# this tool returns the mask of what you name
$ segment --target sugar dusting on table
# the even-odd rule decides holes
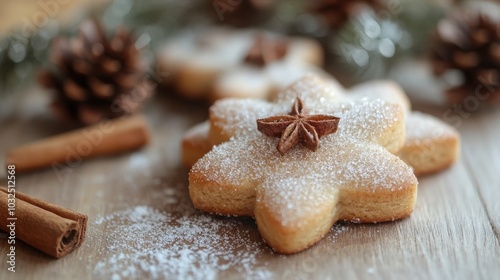
[[[172,213],[164,213],[145,205],[141,205],[127,210],[116,212],[107,216],[98,218],[93,224],[94,228],[106,222],[106,233],[103,237],[93,236],[97,239],[104,238],[100,254],[105,254],[108,258],[98,262],[94,268],[94,275],[103,279],[139,278],[160,279],[215,279],[226,270],[235,270],[252,279],[263,279],[272,277],[271,272],[267,270],[265,265],[259,265],[257,259],[259,254],[269,252],[258,242],[250,239],[250,233],[241,226],[242,221],[236,220],[219,219],[208,215],[194,214],[177,216]]]

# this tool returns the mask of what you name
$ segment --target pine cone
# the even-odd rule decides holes
[[[317,0],[312,3],[310,10],[312,14],[318,15],[324,21],[326,25],[332,29],[337,29],[341,28],[344,24],[362,8],[370,7],[377,11],[385,7],[385,6],[381,0]]]
[[[239,1],[231,0],[211,0],[206,2],[210,5],[209,10],[214,10],[216,17],[216,22],[222,24],[227,24],[236,27],[243,28],[241,27],[257,26],[271,17],[273,8],[275,4],[275,0],[243,0]]]
[[[459,71],[463,77],[462,84],[447,90],[447,97],[451,103],[462,103],[467,96],[479,94],[482,101],[486,99],[491,102],[500,102],[500,16],[493,17],[494,13],[488,14],[484,11],[479,10],[475,11],[469,10],[465,12],[456,13],[440,22],[434,36],[431,53],[431,57],[434,73],[440,75],[448,71],[453,70]]]
[[[39,74],[39,82],[46,87],[55,91],[56,96],[52,104],[52,110],[62,119],[69,122],[87,125],[96,123],[104,119],[108,119],[134,113],[139,107],[151,94],[151,86],[146,83],[145,68],[140,58],[139,52],[134,45],[134,37],[126,30],[121,28],[108,40],[100,23],[94,20],[87,20],[80,25],[78,37],[70,39],[57,37],[53,42],[51,60],[57,68],[54,72],[46,69]]]

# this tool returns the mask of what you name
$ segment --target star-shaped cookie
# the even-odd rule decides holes
[[[169,77],[164,81],[170,83],[181,94],[190,99],[206,99],[213,101],[226,97],[253,98],[267,98],[307,73],[320,73],[324,72],[318,67],[323,63],[323,53],[320,46],[316,41],[305,38],[279,36],[273,33],[256,30],[235,30],[223,28],[210,28],[191,31],[186,31],[166,42],[158,55],[159,72],[168,73]],[[251,62],[254,55],[274,58],[260,65]],[[271,51],[280,45],[280,55]],[[256,45],[262,47],[256,49]],[[281,45],[285,47],[283,52]]]
[[[411,105],[409,99],[398,85],[390,81],[377,80],[363,83],[350,89],[346,90],[332,78],[323,75],[332,91],[338,92],[338,97],[346,100],[379,99],[401,105],[406,113],[406,137],[405,144],[400,150],[395,152],[403,160],[412,167],[416,175],[426,175],[440,171],[452,165],[458,158],[460,142],[459,134],[453,127],[432,116],[415,111],[411,111]],[[209,135],[210,127],[210,122],[206,121],[190,129],[185,135],[182,143],[183,149],[183,164],[190,167],[200,158],[210,150],[214,144],[222,143],[220,137],[216,132]]]
[[[313,76],[307,76],[283,91],[273,103],[254,99],[227,99],[219,101],[211,107],[211,138],[222,144],[216,146],[193,166],[189,174],[189,191],[194,206],[200,210],[225,215],[254,216],[264,240],[276,251],[282,253],[295,253],[312,246],[326,234],[334,223],[340,220],[359,222],[383,222],[407,217],[413,210],[416,197],[417,181],[411,169],[401,160],[391,153],[399,150],[404,144],[404,109],[399,104],[376,100],[365,100],[347,101],[321,79]],[[319,147],[315,153],[303,146],[295,146],[282,156],[276,149],[279,139],[265,135],[257,130],[256,120],[289,112],[297,97],[301,99],[308,114],[322,114],[333,115],[340,118],[337,131],[321,138]]]

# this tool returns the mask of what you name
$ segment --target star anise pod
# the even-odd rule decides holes
[[[320,114],[316,115],[306,115],[304,111],[302,100],[298,96],[293,105],[291,112],[287,115],[279,115],[257,120],[257,129],[268,136],[281,138],[276,149],[283,155],[293,147],[299,143],[299,142],[311,151],[316,151],[320,144],[319,139],[323,136],[337,132],[337,130],[340,118],[333,116]]]
[[[274,61],[281,59],[285,56],[287,52],[288,44],[285,39],[274,38],[270,38],[263,34],[256,34],[254,41],[245,58],[245,62],[253,64],[261,67],[266,65]]]

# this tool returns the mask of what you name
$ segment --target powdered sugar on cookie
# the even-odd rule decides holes
[[[434,141],[440,139],[444,139],[452,137],[457,137],[457,133],[454,128],[431,116],[418,112],[413,112],[407,116],[407,124],[411,129],[407,129],[407,138],[409,142],[408,144],[413,144],[430,140]]]
[[[277,97],[277,103],[253,100],[223,100],[213,106],[210,115],[212,130],[232,139],[216,147],[195,164],[190,173],[190,193],[196,207],[203,209],[209,205],[210,211],[227,214],[242,213],[256,205],[255,215],[260,229],[270,227],[279,232],[293,232],[276,239],[265,230],[260,231],[274,249],[284,252],[293,252],[309,245],[307,228],[311,227],[315,239],[337,219],[356,219],[362,221],[384,221],[407,216],[413,207],[417,182],[410,168],[386,149],[398,150],[404,143],[404,111],[401,106],[379,100],[369,101],[364,99],[352,101],[344,99],[343,95],[318,78],[309,76],[296,83]],[[276,149],[278,139],[267,136],[256,130],[256,119],[289,113],[292,104],[298,96],[302,99],[307,114],[326,114],[341,118],[337,132],[321,138],[320,145],[315,153],[303,147],[297,145],[282,156]],[[217,199],[217,191],[225,198],[216,205],[210,205],[210,200]],[[314,219],[321,213],[329,213],[323,222]],[[297,244],[291,245],[289,238],[297,238]],[[223,201],[232,197],[238,201]],[[313,231],[317,225],[319,234]]]
[[[210,108],[210,118],[217,131],[221,131],[224,135],[235,136],[253,134],[260,134],[256,129],[256,119],[264,118],[273,115],[286,114],[297,97],[301,98],[306,106],[305,110],[310,114],[333,114],[341,118],[338,135],[354,139],[369,140],[375,142],[379,141],[390,128],[402,121],[401,108],[394,104],[389,104],[381,100],[372,100],[365,98],[351,101],[335,88],[321,79],[314,76],[309,76],[296,83],[277,97],[276,103],[249,99],[228,99],[220,101]],[[401,141],[393,141],[394,143],[378,143],[390,148],[394,147],[395,151],[402,146]],[[395,134],[398,132],[390,132]]]

